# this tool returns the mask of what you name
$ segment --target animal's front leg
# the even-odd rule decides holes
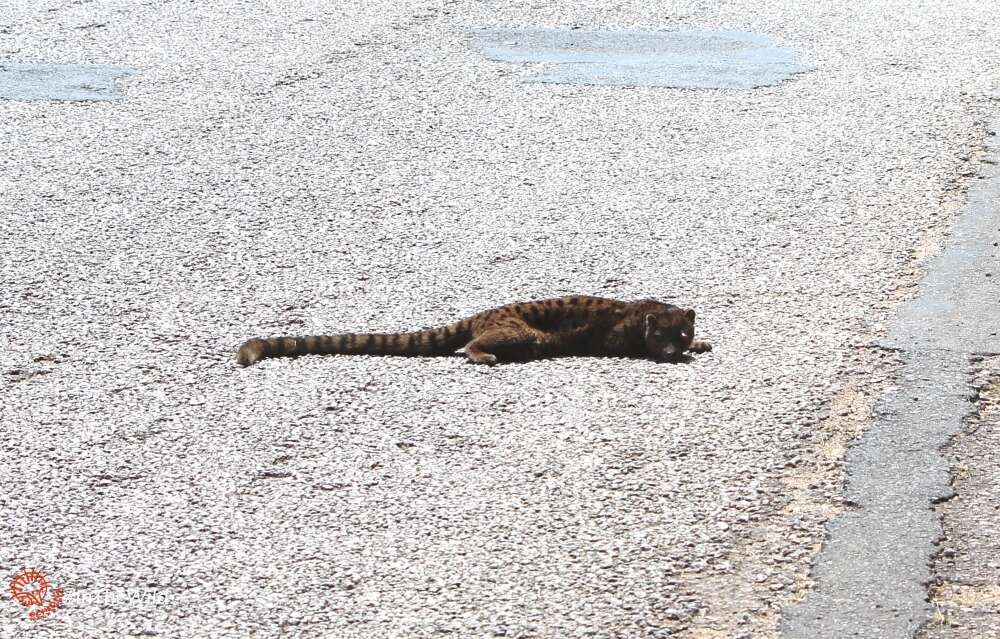
[[[702,340],[695,340],[691,342],[688,348],[689,351],[695,353],[702,353],[711,351],[713,347],[709,342]]]

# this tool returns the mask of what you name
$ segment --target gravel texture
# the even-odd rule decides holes
[[[0,102],[0,384],[2,428],[0,576],[35,566],[66,591],[62,609],[35,623],[9,598],[2,605],[2,636],[247,636],[363,637],[484,636],[707,637],[772,636],[781,604],[806,595],[808,564],[823,539],[823,523],[840,508],[840,462],[847,439],[863,426],[896,361],[872,345],[956,210],[1000,82],[1000,10],[982,2],[729,2],[714,8],[699,2],[375,2],[340,8],[319,3],[43,2],[0,8],[0,60],[15,62],[123,64],[141,71],[124,84],[125,101],[108,103]],[[570,293],[659,298],[694,307],[715,351],[686,364],[570,359],[480,369],[459,359],[305,358],[237,368],[234,348],[247,337],[266,334],[414,328],[440,323],[504,302]],[[522,84],[520,66],[485,60],[467,45],[471,29],[529,27],[752,31],[770,34],[818,70],[756,91],[702,91]]]
[[[976,378],[978,412],[962,433],[954,438],[946,450],[950,462],[954,496],[936,507],[942,518],[945,532],[932,568],[936,581],[930,593],[935,614],[918,635],[918,639],[976,639],[1000,636],[1000,536],[1000,484],[996,481],[1000,473],[1000,358],[981,360]]]

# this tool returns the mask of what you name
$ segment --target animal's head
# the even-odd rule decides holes
[[[670,360],[679,358],[690,345],[694,336],[694,329],[695,311],[691,309],[672,308],[646,313],[644,320],[644,335],[646,344],[650,354],[657,358]]]

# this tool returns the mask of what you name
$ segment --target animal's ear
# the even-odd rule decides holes
[[[644,321],[645,328],[647,332],[653,330],[657,326],[657,322],[655,314],[646,314]]]
[[[695,311],[692,309],[688,309],[685,313],[685,317],[691,322],[693,323],[695,321],[696,315]]]

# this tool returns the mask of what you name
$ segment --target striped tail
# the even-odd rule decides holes
[[[322,354],[423,356],[451,354],[471,340],[471,323],[468,319],[445,326],[413,332],[393,333],[357,333],[296,337],[291,336],[250,339],[240,346],[237,358],[239,364],[249,366],[265,358],[280,357],[293,357],[310,354]]]

